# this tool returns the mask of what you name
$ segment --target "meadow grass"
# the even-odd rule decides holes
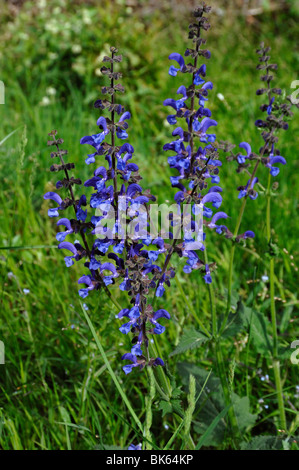
[[[109,8],[107,4],[89,7],[91,23],[77,33],[76,42],[82,49],[80,54],[70,52],[75,39],[70,34],[68,47],[60,51],[59,34],[41,28],[56,12],[42,12],[30,18],[30,1],[14,19],[4,17],[0,33],[7,46],[2,53],[2,79],[5,84],[5,105],[0,106],[2,127],[0,139],[15,131],[0,147],[1,197],[0,209],[1,339],[5,344],[5,365],[0,365],[0,446],[4,449],[58,449],[127,448],[130,442],[141,442],[141,434],[113,382],[88,325],[77,294],[77,280],[82,273],[79,265],[67,270],[55,239],[56,225],[47,216],[48,203],[42,197],[45,192],[53,189],[53,175],[48,169],[52,162],[47,144],[48,133],[55,127],[69,152],[69,160],[76,163],[75,175],[87,179],[89,169],[84,162],[86,151],[79,143],[81,137],[96,132],[95,121],[98,115],[92,104],[105,80],[94,72],[99,66],[96,58],[110,44],[119,46],[125,58],[123,82],[127,91],[121,102],[131,111],[130,136],[144,181],[143,186],[159,197],[157,202],[172,201],[175,192],[169,184],[170,171],[162,147],[171,137],[171,128],[165,122],[168,111],[162,106],[163,100],[173,96],[180,82],[168,75],[168,55],[172,52],[182,52],[186,44],[186,18],[175,19],[170,12],[153,11],[145,15]],[[275,16],[269,13],[250,23],[240,16],[234,19],[214,17],[213,31],[207,39],[212,55],[207,68],[207,76],[214,84],[210,105],[214,118],[218,121],[217,139],[234,142],[249,141],[256,152],[262,144],[253,122],[260,117],[260,100],[255,94],[259,81],[254,50],[261,40],[271,45],[273,61],[279,64],[277,84],[291,94],[291,82],[297,79],[299,53],[293,46],[297,27],[296,18],[280,13]],[[298,222],[296,215],[298,200],[297,179],[298,171],[298,112],[290,125],[290,131],[282,135],[279,148],[289,163],[280,171],[278,189],[272,203],[272,237],[280,250],[275,263],[277,306],[280,340],[286,358],[282,372],[286,408],[290,434],[295,434],[298,425],[296,407],[297,366],[290,363],[290,342],[296,338],[296,324],[298,272],[296,267]],[[244,434],[243,440],[248,443],[254,436],[278,434],[277,409],[270,362],[246,332],[225,340],[225,361],[234,377],[230,383],[234,392],[250,400],[250,412],[259,416],[250,432]],[[268,318],[270,307],[268,285],[260,280],[267,271],[266,256],[267,246],[265,220],[266,198],[261,190],[258,199],[251,201],[241,228],[254,230],[257,238],[237,248],[234,281],[234,305],[239,294],[247,308],[253,307]],[[129,339],[120,334],[116,308],[102,292],[86,299],[89,316],[117,379],[130,401],[139,420],[144,422],[149,379],[145,371],[124,376],[119,357],[129,349]],[[183,260],[176,260],[177,280],[162,300],[157,299],[156,305],[171,312],[172,320],[159,346],[165,359],[175,349],[185,328],[192,325],[198,328],[195,315],[208,326],[210,319],[208,293],[200,275],[194,271],[189,277],[182,273]],[[218,314],[225,310],[230,243],[213,233],[209,245],[209,256],[218,266],[215,282],[215,295],[218,301]],[[170,449],[178,449],[184,441],[184,428],[174,414],[166,414],[163,418],[154,400],[151,434],[156,448],[163,448],[175,433]],[[240,207],[236,187],[246,183],[246,176],[235,172],[234,164],[224,161],[221,173],[224,200],[222,209],[230,215],[233,228]],[[169,358],[168,367],[179,383],[186,385],[175,364],[187,361],[210,371],[214,360],[204,346]],[[199,447],[205,444],[198,440],[202,434],[197,425],[202,407],[194,413],[191,433]],[[78,24],[83,12],[62,8],[60,15],[67,15],[71,24]],[[116,300],[125,307],[127,298],[115,289]],[[268,174],[261,169],[260,183],[266,188]],[[11,39],[14,27],[28,36]],[[46,59],[51,48],[59,56],[54,59]],[[50,105],[41,106],[43,96],[50,96]],[[228,448],[231,441],[225,440],[216,448]],[[46,95],[49,87],[55,88],[56,96]],[[267,374],[271,377],[269,381],[260,379]]]

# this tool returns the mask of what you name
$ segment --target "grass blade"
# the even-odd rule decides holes
[[[232,405],[231,403],[230,405],[226,406],[216,417],[209,426],[205,432],[201,437],[196,447],[196,450],[200,450],[200,449],[204,444],[205,440],[208,438],[215,428],[220,420],[225,416]]]
[[[104,350],[94,328],[94,327],[86,311],[83,307],[80,301],[82,311],[83,311],[85,317],[92,334],[95,340],[97,346],[101,354],[108,371],[116,387],[136,424],[143,434],[143,427],[139,419],[135,413],[130,403],[119,382],[115,374],[112,369]]]

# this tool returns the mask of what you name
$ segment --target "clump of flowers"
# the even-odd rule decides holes
[[[89,144],[94,150],[85,160],[86,164],[96,166],[92,177],[83,183],[83,187],[94,189],[89,198],[84,194],[77,198],[73,189],[75,185],[82,185],[81,180],[70,176],[68,172],[76,166],[72,163],[64,163],[63,156],[67,154],[67,150],[60,150],[63,139],[56,139],[56,130],[50,133],[51,139],[47,145],[56,146],[56,151],[50,155],[60,159],[60,165],[52,165],[51,171],[63,171],[66,176],[55,185],[57,189],[66,188],[69,192],[69,196],[63,200],[57,192],[47,192],[43,198],[53,200],[59,206],[49,210],[49,217],[58,217],[60,212],[72,206],[75,214],[75,219],[62,218],[57,222],[57,226],[64,226],[66,230],[57,234],[60,249],[67,250],[72,254],[65,257],[66,266],[70,267],[77,261],[84,259],[84,267],[88,270],[77,282],[83,286],[79,290],[80,297],[85,298],[93,291],[104,289],[110,297],[109,286],[119,281],[119,289],[128,293],[132,306],[119,311],[118,318],[127,320],[119,329],[124,334],[133,333],[131,352],[124,355],[121,359],[131,361],[122,368],[127,375],[135,367],[143,368],[147,365],[152,366],[164,365],[163,359],[150,357],[148,349],[149,335],[162,334],[166,328],[159,323],[160,319],[170,319],[170,314],[164,309],[155,310],[147,301],[150,289],[156,290],[157,297],[163,295],[165,283],[169,285],[169,279],[175,275],[173,271],[164,271],[154,262],[166,251],[163,238],[157,236],[152,240],[146,217],[150,201],[155,201],[149,190],[145,190],[139,185],[141,178],[138,165],[132,162],[134,148],[129,142],[117,143],[128,139],[128,121],[131,116],[116,100],[116,94],[124,91],[124,86],[115,82],[121,78],[121,73],[115,71],[115,64],[122,61],[122,56],[117,54],[117,48],[111,47],[111,57],[105,56],[103,61],[110,65],[101,67],[102,73],[110,79],[110,86],[102,87],[102,93],[110,95],[111,99],[100,99],[95,102],[95,108],[109,111],[110,117],[98,117],[99,133],[83,137],[80,144]],[[65,241],[66,237],[81,234],[83,243]],[[106,160],[106,166],[97,166],[97,159]],[[91,210],[88,218],[88,205]]]
[[[176,125],[179,119],[186,123],[184,127],[176,127],[171,134],[178,138],[164,146],[164,151],[171,151],[176,154],[168,158],[169,166],[177,171],[179,175],[170,177],[172,186],[179,190],[174,197],[177,204],[189,204],[192,209],[190,216],[190,228],[197,233],[197,244],[193,243],[194,249],[190,243],[190,232],[186,232],[182,243],[178,246],[177,239],[173,241],[172,250],[187,258],[184,272],[189,273],[195,269],[200,269],[203,273],[203,279],[208,284],[212,282],[211,271],[215,268],[215,263],[207,264],[196,251],[204,252],[205,246],[206,233],[198,230],[196,217],[200,212],[204,218],[203,223],[207,229],[214,230],[219,234],[225,233],[227,238],[231,238],[232,234],[226,226],[219,221],[229,218],[227,214],[221,211],[217,212],[222,203],[222,189],[220,185],[220,169],[222,165],[219,157],[218,146],[215,133],[210,133],[210,128],[217,126],[218,122],[211,118],[212,112],[207,106],[209,91],[213,89],[213,82],[205,80],[207,69],[206,64],[199,65],[200,58],[210,59],[211,55],[210,51],[205,48],[206,40],[201,37],[202,30],[208,31],[210,24],[205,14],[210,12],[211,7],[204,5],[195,9],[194,14],[194,22],[189,25],[189,37],[193,43],[193,48],[187,48],[184,55],[193,59],[191,63],[186,63],[186,59],[178,53],[170,54],[169,59],[176,62],[179,67],[170,66],[169,74],[175,77],[179,74],[191,74],[191,82],[189,86],[181,85],[177,90],[180,99],[166,99],[163,104],[173,108],[176,113],[168,115],[167,120],[171,125]],[[254,237],[254,232],[246,231],[240,238]],[[196,140],[200,142],[199,147],[195,145]]]
[[[228,162],[233,160],[238,163],[237,172],[239,173],[243,172],[248,174],[249,178],[246,184],[237,188],[239,192],[238,198],[248,198],[255,200],[258,196],[257,187],[259,183],[259,179],[256,175],[260,164],[269,169],[270,175],[275,178],[280,172],[280,168],[276,165],[286,165],[286,159],[280,155],[280,151],[276,148],[279,138],[277,133],[280,129],[287,130],[289,126],[287,121],[294,114],[291,110],[291,97],[283,98],[281,89],[270,85],[274,78],[273,72],[278,68],[277,64],[270,63],[270,47],[265,47],[263,42],[257,50],[259,57],[259,63],[256,68],[262,71],[261,80],[265,87],[257,89],[257,96],[266,95],[266,102],[260,106],[261,111],[266,115],[264,119],[257,119],[255,122],[256,127],[260,130],[264,144],[259,150],[257,154],[253,152],[250,144],[246,142],[241,142],[238,147],[244,150],[236,154],[232,151],[234,146],[223,141],[222,149],[230,154],[227,158]],[[256,162],[251,173],[249,170],[252,162]]]

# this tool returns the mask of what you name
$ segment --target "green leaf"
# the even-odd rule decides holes
[[[272,341],[268,335],[267,330],[270,326],[269,320],[259,312],[253,311],[253,314],[251,318],[250,331],[251,338],[258,352],[262,354],[265,357],[271,357],[272,347]]]
[[[168,413],[172,413],[173,409],[170,401],[161,400],[159,404],[159,410],[163,411],[162,412],[162,417],[163,417]]]
[[[90,329],[93,337],[105,364],[110,375],[120,395],[127,407],[133,419],[142,433],[143,431],[143,427],[133,408],[116,376],[112,368],[105,352],[99,338],[89,317],[81,302],[80,301],[81,308]]]
[[[185,329],[180,341],[178,345],[174,351],[170,353],[169,357],[185,352],[185,351],[194,349],[199,347],[203,344],[209,340],[209,338],[200,332],[191,327],[192,328]]]
[[[224,418],[221,414],[226,407],[224,396],[221,385],[220,379],[211,373],[210,377],[197,402],[195,412],[197,415],[197,419],[195,422],[195,431],[205,436],[204,446],[216,446],[224,442],[228,429],[227,424]],[[242,398],[232,392],[232,402],[240,431],[242,434],[253,426],[256,420],[257,416],[250,413],[248,396]],[[178,369],[184,385],[187,389],[190,374],[195,376],[197,390],[201,390],[203,384],[208,376],[209,372],[193,364],[184,362],[178,364]],[[217,420],[218,415],[221,417]],[[216,421],[215,425],[211,426]]]
[[[278,450],[282,449],[282,438],[277,436],[258,436],[253,438],[250,442],[242,442],[241,445],[241,450]]]
[[[220,420],[226,415],[229,409],[232,405],[229,405],[223,409],[212,422],[207,429],[200,439],[197,445],[195,450],[200,450],[200,449],[213,431],[217,425]]]
[[[241,300],[239,300],[237,306],[236,312],[229,315],[226,327],[221,336],[227,338],[231,337],[235,337],[237,333],[239,333],[248,327],[252,313],[252,309],[244,305]]]
[[[175,412],[180,415],[182,416],[184,413],[184,411],[181,404],[181,401],[177,399],[171,399],[170,401],[162,400],[161,400],[159,404],[159,408],[162,412],[162,417],[169,413],[173,414]]]
[[[71,423],[71,419],[68,412],[67,411],[63,406],[59,406],[59,410],[63,421],[65,425],[66,424]]]

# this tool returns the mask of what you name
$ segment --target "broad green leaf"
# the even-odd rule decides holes
[[[250,321],[252,313],[252,309],[246,306],[239,300],[237,306],[236,312],[229,315],[226,327],[221,336],[224,337],[235,337],[237,333],[239,333],[243,330],[248,328]]]
[[[196,450],[200,450],[200,449],[204,444],[205,442],[212,433],[214,429],[217,425],[220,420],[226,415],[229,409],[232,405],[229,405],[223,409],[212,422],[207,429],[200,439],[197,445],[196,446]]]
[[[269,320],[265,316],[258,312],[254,311],[253,310],[253,314],[251,318],[250,331],[251,338],[254,345],[259,353],[263,354],[264,357],[271,357],[272,347],[272,341],[269,336],[267,330],[270,326]]]
[[[195,424],[195,431],[202,435],[204,435],[211,425],[210,431],[206,434],[204,446],[217,446],[223,442],[228,431],[225,419],[221,416],[213,427],[212,424],[226,407],[220,379],[212,373],[197,403],[195,412],[197,417]],[[249,400],[246,396],[242,398],[233,392],[232,397],[232,402],[240,431],[241,433],[246,431],[252,427],[256,420],[257,416],[250,413],[249,404]],[[200,390],[209,372],[193,364],[187,363],[179,363],[178,366],[179,373],[182,378],[183,383],[187,388],[190,373],[195,376],[197,390]]]

